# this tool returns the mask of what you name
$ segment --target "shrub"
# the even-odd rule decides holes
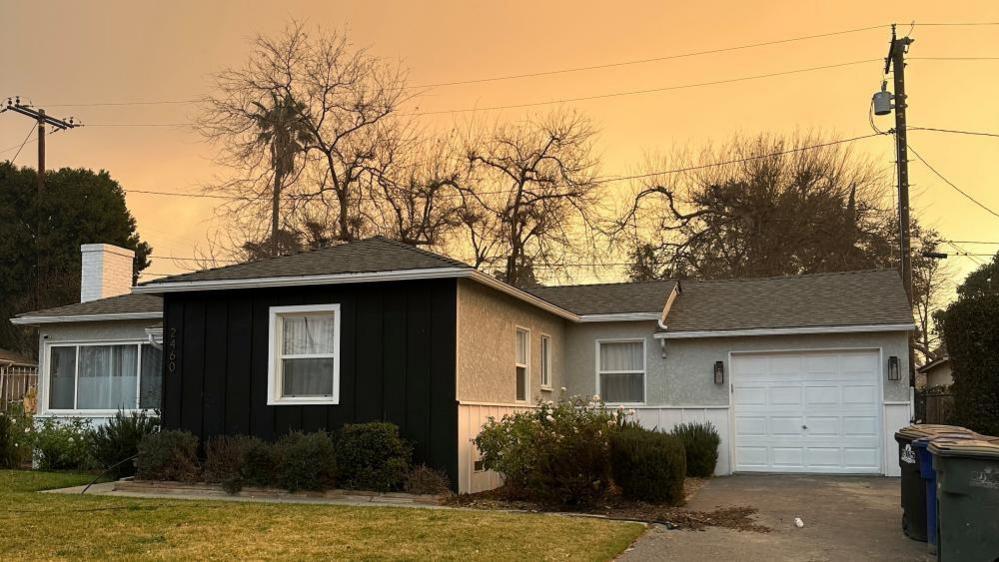
[[[337,461],[341,486],[346,488],[372,490],[384,492],[401,489],[409,470],[412,448],[400,437],[398,427],[392,423],[374,422],[369,423],[345,425],[340,434],[337,445]]]
[[[687,476],[696,477],[708,477],[713,476],[717,462],[720,438],[713,425],[709,422],[701,423],[685,423],[677,425],[671,433],[682,441],[686,454]]]
[[[248,449],[256,447],[258,443],[264,443],[254,438],[243,436],[228,436],[223,435],[210,438],[207,442],[205,448],[204,476],[205,482],[221,484],[224,490],[233,495],[241,490],[245,481],[244,471]],[[269,485],[273,479],[274,465],[272,453],[271,460],[266,471],[266,477],[260,478],[266,482],[262,485]],[[273,446],[267,445],[268,450]]]
[[[406,478],[404,489],[407,493],[418,494],[447,495],[451,493],[450,482],[448,477],[444,472],[430,468],[425,465],[417,465],[411,469]]]
[[[262,487],[275,486],[277,482],[278,456],[275,445],[253,437],[247,437],[244,442],[243,459],[240,474],[243,485]]]
[[[333,488],[335,482],[337,463],[336,454],[329,436],[324,432],[307,433],[293,432],[280,439],[276,445],[278,454],[277,481],[280,486],[292,492],[300,490],[323,491]]]
[[[986,435],[999,435],[999,279],[999,257],[993,263],[978,270],[989,272],[988,277],[971,284],[978,272],[972,274],[959,291],[959,298],[949,306],[941,316],[946,346],[953,370],[953,422]]]
[[[20,464],[20,454],[18,447],[17,437],[14,432],[16,431],[13,420],[5,413],[0,410],[0,468],[18,468]]]
[[[140,441],[136,465],[138,478],[150,480],[171,480],[188,482],[199,480],[199,469],[197,457],[198,438],[189,432],[176,430],[166,430],[155,433],[148,434]]]
[[[64,419],[44,418],[37,422],[31,442],[34,447],[39,468],[43,470],[87,470],[93,467],[95,463],[91,454],[90,439],[90,424],[88,420],[76,418]]]
[[[611,462],[614,481],[622,490],[623,495],[630,499],[656,503],[681,504],[684,498],[683,491],[684,480],[687,469],[684,447],[679,439],[668,434],[632,427],[623,429],[615,434],[611,439]]]
[[[485,468],[498,471],[505,477],[508,491],[512,496],[545,503],[573,505],[590,503],[607,493],[611,480],[609,437],[625,425],[623,412],[608,411],[595,395],[593,400],[574,398],[557,403],[543,402],[535,409],[506,416],[500,421],[491,418],[475,440]]]
[[[104,425],[99,427],[93,432],[91,441],[93,458],[101,468],[109,468],[116,465],[110,472],[116,479],[135,475],[135,463],[130,461],[122,462],[137,455],[140,441],[147,435],[158,431],[159,419],[148,415],[143,412],[136,412],[126,415],[122,411],[118,411],[115,416]]]

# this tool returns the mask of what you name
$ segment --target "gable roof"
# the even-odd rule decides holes
[[[549,302],[579,315],[598,315],[648,313],[656,319],[661,315],[668,296],[677,283],[672,280],[659,281],[541,287],[526,289],[531,293]]]
[[[156,295],[138,294],[128,294],[24,313],[17,316],[10,321],[15,324],[31,325],[72,321],[95,321],[143,319],[154,319],[162,317],[162,298]]]
[[[353,274],[424,270],[455,269],[472,269],[468,264],[379,236],[371,238],[295,254],[165,277],[143,283],[137,287],[140,291],[177,284],[201,282],[217,282]]]
[[[908,329],[914,324],[899,274],[892,270],[879,270],[805,275],[800,276],[714,281],[680,281],[681,293],[666,318],[667,332],[715,332],[763,329],[876,326],[894,326],[899,329]]]

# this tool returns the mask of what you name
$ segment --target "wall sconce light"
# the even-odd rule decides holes
[[[890,356],[888,360],[888,380],[892,381],[896,381],[900,380],[900,375],[899,358],[896,356]]]
[[[714,383],[720,385],[724,383],[724,365],[723,361],[715,361],[713,370],[714,378]]]

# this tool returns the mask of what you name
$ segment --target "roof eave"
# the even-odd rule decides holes
[[[660,339],[685,339],[731,337],[762,336],[795,335],[853,333],[902,332],[914,331],[917,327],[913,323],[902,323],[900,324],[880,324],[825,326],[791,327],[783,328],[761,328],[726,330],[678,331],[665,331],[657,332],[654,337]]]
[[[11,323],[16,325],[33,326],[48,324],[83,322],[117,321],[162,319],[163,315],[162,312],[138,312],[134,313],[121,313],[74,315],[44,316],[21,316],[9,319]]]

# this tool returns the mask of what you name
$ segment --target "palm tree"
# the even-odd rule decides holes
[[[252,102],[258,110],[251,116],[259,130],[257,141],[261,146],[267,146],[269,150],[273,175],[272,212],[271,223],[270,252],[273,257],[280,253],[280,198],[285,179],[294,171],[297,156],[303,152],[305,145],[311,136],[302,118],[305,106],[288,95],[281,97],[277,93],[272,91],[270,108],[257,100]]]

